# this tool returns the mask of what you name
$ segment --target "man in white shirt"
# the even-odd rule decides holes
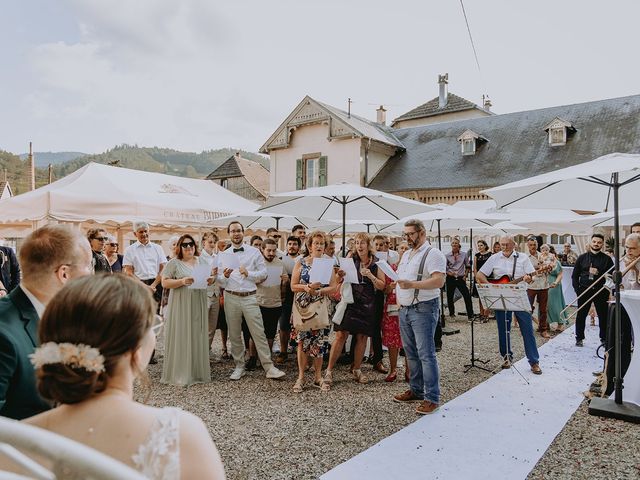
[[[510,311],[496,310],[496,321],[498,329],[500,354],[504,359],[503,368],[510,368],[513,355],[510,341],[511,319],[515,314],[523,339],[526,356],[531,366],[531,371],[538,375],[542,373],[539,364],[539,357],[533,327],[532,317],[530,311]],[[500,239],[501,252],[495,253],[490,257],[476,274],[476,280],[482,284],[488,283],[488,277],[500,278],[506,275],[513,280],[520,279],[529,283],[532,279],[531,275],[535,270],[526,254],[519,254],[514,251],[515,243],[511,237],[505,236]]]
[[[403,236],[408,243],[409,249],[402,257],[398,266],[398,279],[396,287],[397,302],[401,307],[399,314],[400,331],[410,374],[410,389],[394,397],[395,402],[420,402],[415,412],[424,415],[432,413],[438,409],[440,400],[439,369],[436,354],[434,335],[440,316],[440,290],[445,282],[446,260],[442,252],[430,246],[427,241],[426,230],[422,221],[413,219],[405,223]]]
[[[245,364],[244,360],[245,350],[242,338],[242,318],[244,317],[256,347],[261,364],[266,373],[267,378],[276,379],[282,377],[286,374],[275,367],[271,359],[271,354],[264,330],[262,318],[256,295],[256,284],[264,280],[267,276],[267,270],[262,253],[256,248],[243,243],[244,235],[244,226],[238,222],[233,222],[228,225],[227,230],[231,239],[232,246],[219,254],[218,281],[221,287],[225,289],[225,299],[224,306],[229,338],[231,343],[231,354],[235,363],[235,368],[229,379],[238,380],[245,375]]]
[[[30,361],[29,357],[39,345],[38,334],[38,325],[47,304],[64,285],[68,280],[93,273],[91,249],[87,240],[79,231],[63,225],[48,225],[32,232],[25,240],[19,252],[19,259],[22,270],[22,278],[20,284],[7,295],[0,299],[0,415],[18,420],[29,417],[49,409],[50,405],[41,398],[37,392],[34,368]]]
[[[167,261],[165,254],[161,246],[150,241],[149,234],[149,225],[145,222],[133,222],[133,231],[137,239],[137,241],[128,247],[124,253],[123,262],[123,268],[126,274],[138,279],[148,285],[153,294],[155,300],[160,304],[162,297],[161,273]]]

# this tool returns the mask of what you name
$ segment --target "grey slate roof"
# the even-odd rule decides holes
[[[234,154],[229,159],[224,162],[206,177],[207,180],[212,180],[224,178],[230,178],[243,176]]]
[[[420,189],[496,186],[591,160],[603,155],[615,152],[628,153],[640,153],[640,95],[506,114],[394,130],[395,135],[407,148],[390,158],[369,186],[387,192]],[[568,136],[567,145],[554,147],[548,146],[548,135],[543,129],[555,116],[571,122],[577,131]],[[489,140],[481,145],[475,155],[463,156],[457,137],[468,128]]]
[[[349,115],[347,112],[327,104],[314,100],[320,105],[327,110],[360,133],[363,137],[389,144],[401,148],[405,146],[397,139],[392,128],[353,114]]]
[[[486,112],[486,111],[474,103],[470,101],[451,93],[448,93],[447,98],[447,104],[443,109],[439,108],[439,97],[436,97],[428,102],[415,108],[393,120],[395,122],[419,118],[423,118],[446,113],[450,113],[473,109],[477,109]]]

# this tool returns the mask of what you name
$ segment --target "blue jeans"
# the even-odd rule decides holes
[[[440,304],[439,297],[431,300],[420,302],[408,307],[402,307],[399,313],[400,332],[410,372],[410,387],[413,393],[423,399],[438,404],[440,399],[439,376],[439,371],[435,349],[434,333],[440,316]]]
[[[496,321],[498,330],[500,355],[504,358],[509,354],[509,359],[513,357],[510,338],[512,314],[515,314],[523,339],[526,357],[531,365],[539,363],[539,356],[534,333],[532,316],[529,312],[521,311],[512,312],[496,310]],[[508,340],[505,331],[509,332]],[[506,331],[505,330],[505,318],[507,319],[506,324]]]

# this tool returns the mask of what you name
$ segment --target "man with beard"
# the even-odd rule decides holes
[[[408,220],[404,226],[404,237],[408,243],[410,249],[403,255],[398,267],[398,279],[396,288],[397,300],[401,307],[399,317],[401,336],[410,372],[409,390],[395,396],[394,401],[403,403],[408,402],[420,402],[415,412],[422,415],[430,414],[438,409],[440,400],[439,370],[434,339],[435,330],[440,318],[440,290],[445,282],[446,260],[442,252],[430,246],[427,240],[424,224],[419,220]]]
[[[596,233],[592,235],[589,250],[578,257],[572,275],[572,282],[574,290],[579,297],[578,302],[578,312],[576,316],[575,330],[576,334],[576,346],[582,347],[585,336],[585,323],[588,310],[586,303],[605,283],[604,274],[613,267],[613,261],[610,256],[603,252],[604,238],[602,234]],[[607,336],[607,319],[609,291],[604,288],[593,300],[599,320],[599,335],[601,343],[605,344]]]
[[[47,304],[64,286],[69,280],[93,273],[91,249],[87,241],[80,232],[64,225],[48,225],[32,232],[25,240],[19,252],[19,258],[22,269],[22,281],[12,292],[0,299],[0,415],[15,419],[26,418],[49,409],[50,405],[41,398],[37,392],[34,368],[29,357],[39,345],[38,334],[38,325]]]
[[[287,361],[288,355],[288,348],[291,331],[291,316],[294,296],[291,288],[287,288],[282,305],[282,310],[279,322],[279,337],[280,351],[275,360],[276,365],[282,365]],[[282,257],[285,272],[288,276],[289,283],[290,282],[293,269],[298,258],[301,245],[301,241],[299,237],[291,236],[287,239],[287,251],[286,255]]]
[[[244,346],[242,339],[242,321],[244,317],[257,350],[260,361],[267,378],[273,379],[282,378],[286,374],[275,367],[272,362],[269,346],[265,335],[263,322],[256,295],[257,291],[256,284],[262,282],[267,276],[267,270],[262,253],[256,248],[243,243],[244,235],[244,226],[238,222],[233,222],[228,225],[227,230],[232,243],[231,247],[218,255],[219,260],[218,279],[221,287],[225,288],[225,300],[224,305],[229,337],[231,344],[231,354],[235,363],[235,368],[230,377],[231,380],[239,380],[245,375]]]
[[[621,303],[621,375],[624,378],[630,363],[631,357],[632,331],[631,322],[627,311]],[[607,380],[606,384],[605,395],[612,395],[615,386],[614,382],[615,368],[615,330],[613,322],[608,334],[608,343],[609,347],[606,353],[606,376]],[[640,233],[631,233],[625,240],[625,255],[620,262],[621,273],[633,262],[640,256]],[[632,267],[622,279],[622,287],[624,291],[636,290],[640,290],[640,261]]]

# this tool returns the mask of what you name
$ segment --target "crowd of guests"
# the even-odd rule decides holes
[[[392,397],[398,403],[417,402],[417,414],[431,414],[440,404],[439,368],[436,353],[441,312],[440,291],[446,286],[449,314],[454,315],[454,290],[461,292],[469,320],[476,318],[466,278],[472,269],[479,284],[504,275],[526,281],[531,309],[515,312],[495,311],[499,349],[504,359],[503,368],[510,368],[512,357],[509,332],[514,316],[522,333],[526,355],[534,374],[541,374],[533,322],[542,338],[569,325],[561,286],[564,264],[573,265],[572,281],[580,307],[593,301],[600,320],[600,340],[612,347],[607,320],[608,289],[597,294],[614,262],[603,250],[604,236],[593,234],[587,251],[577,257],[566,244],[561,254],[532,236],[527,239],[526,252],[519,254],[511,237],[503,237],[491,247],[481,239],[473,260],[455,238],[447,255],[430,245],[422,221],[407,221],[397,251],[391,250],[388,236],[358,233],[339,258],[332,238],[322,231],[309,232],[298,224],[284,243],[285,251],[278,250],[281,234],[270,228],[264,238],[255,235],[246,244],[243,224],[234,221],[226,227],[230,242],[220,241],[214,232],[206,232],[199,242],[189,233],[173,239],[169,257],[150,237],[149,225],[141,221],[132,224],[136,240],[120,255],[118,242],[102,228],[90,229],[84,237],[76,230],[59,225],[41,227],[25,239],[17,261],[11,249],[0,248],[0,332],[0,415],[27,421],[95,448],[154,478],[224,478],[222,462],[201,420],[175,408],[154,409],[133,401],[133,382],[154,359],[156,336],[164,329],[164,353],[161,382],[182,386],[211,382],[210,360],[215,332],[221,330],[223,360],[232,359],[235,367],[228,378],[237,381],[260,364],[268,379],[281,379],[286,374],[276,367],[289,361],[289,348],[296,352],[298,374],[291,388],[295,394],[305,391],[310,362],[313,366],[310,384],[327,393],[334,385],[333,370],[346,359],[355,383],[366,384],[370,380],[361,368],[368,348],[373,371],[385,374],[385,382],[397,381],[399,352],[403,351],[406,359],[404,373],[410,388]],[[634,232],[626,239],[623,266],[640,257],[640,234]],[[623,310],[623,371],[628,367],[632,342],[629,317]],[[576,345],[582,347],[587,309],[581,308],[576,319]],[[623,281],[624,289],[640,289],[637,266]],[[480,302],[480,318],[484,322],[494,314]],[[347,281],[348,262],[355,267],[355,277]],[[383,345],[388,351],[388,367],[383,362]],[[277,338],[280,350],[273,354]]]

